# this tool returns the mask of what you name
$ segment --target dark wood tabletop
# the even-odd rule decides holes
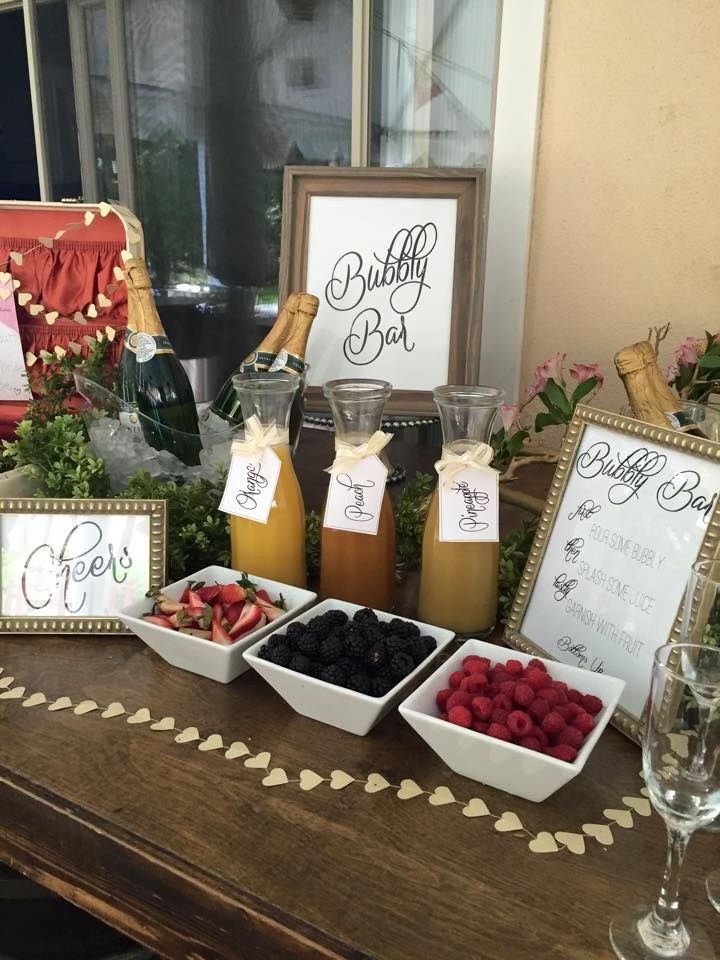
[[[280,960],[287,958],[372,958],[376,960],[596,960],[610,958],[607,924],[617,910],[654,899],[661,879],[665,842],[661,819],[630,811],[631,827],[615,823],[612,811],[629,811],[625,798],[642,799],[639,748],[608,728],[580,776],[543,804],[529,803],[452,774],[395,712],[363,739],[298,716],[253,672],[225,686],[170,667],[135,638],[0,637],[0,692],[25,690],[0,699],[0,859],[169,959]],[[684,885],[684,908],[720,941],[720,919],[704,896],[704,876],[718,861],[718,837],[700,833],[691,843]],[[585,853],[573,853],[550,834],[583,835],[582,824],[595,824],[605,842],[584,834]],[[495,825],[513,825],[505,812],[515,813],[525,829],[500,832]],[[529,843],[558,845],[557,852],[533,853]],[[171,730],[151,728],[165,717]]]

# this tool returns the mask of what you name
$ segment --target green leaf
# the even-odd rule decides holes
[[[571,401],[573,408],[597,386],[597,378],[591,377],[576,387],[571,397]]]
[[[553,425],[558,425],[564,423],[564,421],[553,413],[540,412],[536,415],[535,422],[535,431],[538,433],[543,431],[547,427]]]
[[[569,418],[572,413],[571,406],[563,389],[551,378],[546,384],[543,393],[549,398],[551,406],[556,408]]]
[[[698,366],[703,369],[716,369],[720,368],[720,355],[708,352],[701,357],[698,362]]]

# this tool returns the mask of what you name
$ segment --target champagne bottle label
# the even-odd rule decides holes
[[[305,363],[303,359],[294,355],[289,353],[285,348],[281,348],[270,368],[270,372],[284,371],[301,376],[305,369]]]
[[[168,354],[174,354],[171,342],[167,336],[163,335],[154,336],[144,332],[130,331],[126,337],[125,346],[131,352],[135,354],[138,363],[143,363],[152,359],[155,355]]]
[[[243,362],[240,367],[240,371],[244,373],[249,372],[255,372],[269,369],[275,360],[276,354],[260,350],[256,350],[251,353]]]

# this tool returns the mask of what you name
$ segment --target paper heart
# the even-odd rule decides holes
[[[367,781],[365,785],[365,792],[372,794],[379,792],[390,787],[390,783],[379,773],[372,773],[367,777]]]
[[[17,265],[22,265],[23,261],[23,256],[21,253],[14,251],[10,251],[9,254],[10,259]]]
[[[462,811],[464,816],[471,818],[480,817],[489,815],[490,812],[487,806],[483,800],[479,798],[472,798],[465,806]]]
[[[101,717],[105,719],[114,718],[125,714],[126,712],[124,706],[119,702],[113,702],[102,712]]]
[[[120,256],[124,264],[128,262],[128,261],[132,259],[132,255],[129,250],[124,249],[120,251]]]
[[[45,308],[42,304],[32,304],[29,308],[29,312],[32,316],[36,316],[43,312]]]
[[[63,229],[59,229],[54,235],[53,239],[57,240],[64,236],[66,231]]]
[[[49,325],[53,325],[56,321],[59,315],[58,311],[52,311],[47,313],[45,317],[46,321]]]
[[[574,854],[581,855],[585,853],[585,839],[581,834],[559,831],[555,833],[555,839],[560,843],[564,845],[568,850]]]
[[[29,303],[32,298],[31,294],[27,292],[23,292],[18,295],[18,301],[21,306],[24,306]]]
[[[334,790],[341,790],[354,782],[354,778],[352,776],[341,770],[334,770],[331,774],[330,787]]]
[[[264,751],[255,756],[251,757],[244,761],[245,766],[252,769],[267,769],[271,759],[271,753]]]
[[[19,289],[21,285],[19,280],[15,279],[13,279],[12,284],[14,290],[18,290]]]
[[[528,845],[532,853],[555,853],[560,851],[553,835],[546,831],[541,831],[537,836],[530,841]]]
[[[397,793],[398,799],[403,800],[411,799],[421,795],[425,792],[414,780],[410,779],[401,780],[400,788]]]
[[[113,269],[113,274],[115,278],[119,281],[124,280],[125,275],[123,270],[119,266],[115,265]]]
[[[451,791],[445,786],[438,786],[428,798],[429,803],[434,806],[439,806],[449,804],[455,802],[455,798]]]
[[[643,787],[642,789],[641,787],[640,793],[645,797],[649,797],[649,791],[647,787]]]
[[[12,294],[11,290],[7,288],[0,288],[0,300],[4,301],[10,298]]]
[[[0,680],[0,689],[10,687],[16,678],[9,675]]]
[[[612,845],[615,841],[611,830],[607,825],[601,824],[587,823],[582,825],[582,829],[584,833],[595,838],[599,842],[604,845]]]
[[[278,767],[270,771],[267,776],[263,778],[262,785],[266,787],[272,787],[280,785],[284,785],[289,782],[287,775],[284,769]]]
[[[174,718],[170,716],[167,716],[151,724],[151,729],[155,731],[170,731],[175,729],[175,725]]]
[[[47,702],[46,696],[41,692],[35,692],[30,697],[23,701],[22,706],[28,708],[43,704]]]
[[[99,203],[98,208],[101,217],[106,217],[110,213],[112,208],[108,203],[103,201]]]
[[[83,700],[75,707],[74,712],[77,715],[83,715],[94,711],[95,710],[99,709],[98,704],[93,700]]]
[[[300,774],[300,789],[304,791],[309,791],[314,789],[322,783],[324,782],[324,778],[315,772],[309,769],[303,769]]]
[[[181,731],[174,739],[176,743],[185,743],[195,741],[200,739],[200,735],[198,729],[195,727],[188,727]]]
[[[103,307],[108,307],[112,306],[112,301],[107,297],[104,294],[100,293],[97,299],[98,306]]]
[[[11,274],[8,272],[0,271],[0,283],[4,284],[11,280]]]
[[[79,356],[82,350],[81,345],[73,341],[68,341],[68,348],[75,356]]]
[[[642,797],[627,796],[622,798],[622,803],[634,810],[639,815],[643,817],[647,817],[651,816],[651,806],[648,800]]]
[[[66,356],[67,352],[62,346],[56,345],[53,349],[54,354],[58,359],[62,359]]]
[[[25,696],[25,686],[20,686],[9,690],[5,690],[4,692],[0,694],[0,699],[20,699]]]
[[[68,696],[64,696],[59,698],[48,706],[48,711],[52,712],[66,709],[70,708],[74,705]]]
[[[151,714],[148,708],[143,707],[136,710],[136,712],[128,717],[126,722],[129,724],[138,724],[147,723],[152,720]]]
[[[671,749],[673,753],[682,758],[687,758],[689,754],[688,744],[689,738],[687,734],[678,734],[670,733],[669,737]]]
[[[87,310],[87,316],[92,318],[96,318],[98,314],[97,315],[97,310],[94,303],[91,303]]]
[[[235,741],[230,746],[224,755],[226,759],[231,760],[245,756],[250,752],[246,744],[240,741]]]
[[[603,815],[608,819],[615,822],[620,826],[626,829],[632,828],[634,825],[634,821],[631,813],[627,810],[618,810],[609,808],[603,811]]]
[[[505,811],[499,819],[496,820],[494,825],[496,830],[500,832],[509,832],[523,829],[523,825],[518,817],[513,811]]]
[[[87,228],[93,221],[95,219],[95,215],[93,211],[87,210],[84,214],[84,224]]]
[[[73,321],[77,324],[86,324],[87,320],[81,311],[75,311],[73,315]]]
[[[215,733],[211,734],[203,741],[198,746],[198,750],[205,752],[209,752],[215,750],[224,748],[224,744],[221,735]]]
[[[51,237],[41,237],[37,237],[40,244],[49,249],[52,249],[54,245],[53,238]]]

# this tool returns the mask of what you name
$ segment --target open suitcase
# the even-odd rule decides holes
[[[128,255],[144,257],[142,226],[132,213],[120,205],[0,201],[0,279],[12,278],[22,353],[52,352],[56,345],[65,348],[72,340],[87,349],[83,338],[109,326],[119,330],[125,327],[127,316],[127,297],[122,265]],[[12,439],[18,421],[24,415],[26,403],[3,399],[0,403],[0,438]],[[116,360],[121,348],[121,337],[112,342]]]

